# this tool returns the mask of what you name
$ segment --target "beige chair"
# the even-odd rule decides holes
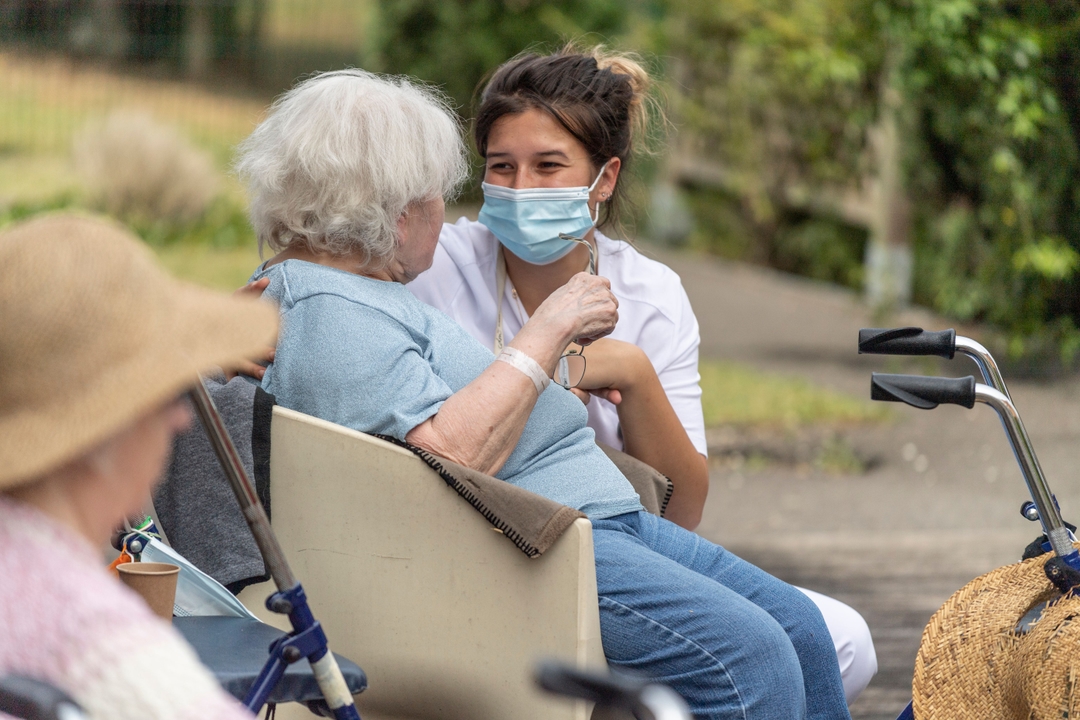
[[[272,422],[271,501],[273,527],[335,651],[359,663],[369,676],[369,689],[356,698],[365,720],[386,717],[524,720],[587,719],[589,707],[542,694],[532,687],[531,669],[538,658],[553,657],[591,668],[606,667],[601,645],[591,525],[579,518],[543,556],[529,560],[417,457],[394,444],[277,406]],[[287,619],[267,613],[262,603],[273,587],[267,584],[247,588],[240,598],[262,618],[285,629]],[[279,717],[312,717],[301,706],[279,707]]]

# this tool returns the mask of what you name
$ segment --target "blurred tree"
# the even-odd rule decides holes
[[[685,185],[706,189],[710,216],[724,218],[721,229],[703,221],[696,235],[708,245],[716,234],[725,248],[742,250],[747,258],[821,279],[858,285],[863,281],[862,258],[874,211],[865,184],[874,167],[868,149],[870,130],[876,121],[887,48],[881,41],[880,24],[868,4],[850,0],[732,0],[720,4],[703,0],[670,0],[661,51],[671,56],[672,85],[679,88],[677,112],[683,131],[673,160],[673,174]]]
[[[265,0],[0,0],[0,37],[5,39],[30,40],[52,49],[68,51],[80,55],[94,55],[119,59],[125,58],[156,62],[165,61],[196,75],[202,75],[214,61],[240,58],[242,39],[256,44]],[[247,19],[248,31],[246,35],[240,19],[242,13]],[[243,48],[250,55],[255,52],[254,47]]]
[[[439,85],[453,98],[466,115],[470,113],[473,93],[481,79],[504,61],[527,49],[538,48],[547,51],[570,39],[590,38],[599,41],[623,31],[634,4],[615,0],[556,0],[548,2],[537,0],[381,0],[375,27],[375,52],[365,61],[368,66],[387,72],[409,74]]]
[[[524,51],[551,52],[571,40],[583,44],[610,42],[621,49],[626,49],[614,38],[638,26],[637,21],[646,10],[656,14],[662,0],[380,0],[378,13],[372,21],[373,50],[365,55],[364,66],[373,70],[411,75],[438,85],[452,98],[460,114],[467,119],[472,117],[475,92],[481,81],[502,63]],[[631,176],[639,173],[626,174],[633,200],[627,207],[630,216],[641,206],[639,189]],[[465,201],[480,202],[478,160],[475,164],[477,179],[466,192]]]
[[[904,12],[894,12],[889,23],[906,36],[906,95],[913,100],[912,187],[932,202],[924,209],[917,256],[918,295],[937,309],[959,319],[987,321],[1007,330],[1014,356],[1056,345],[1070,358],[1080,346],[1076,323],[1080,315],[1080,301],[1075,275],[1080,257],[1078,131],[1080,127],[1080,106],[1076,95],[1078,42],[1080,38],[1080,3],[1069,1],[920,0]]]
[[[704,157],[722,164],[729,188],[744,197],[755,221],[768,223],[791,186],[808,193],[807,185],[844,186],[863,169],[867,129],[876,117],[877,81],[885,58],[875,17],[857,0],[730,0],[721,4],[707,0],[670,0],[665,49],[676,58],[672,70],[676,84],[683,88],[680,117],[693,132],[684,136],[684,160]]]
[[[814,221],[861,226],[879,234],[911,232],[915,253],[915,298],[959,320],[988,321],[1007,332],[1014,355],[1053,344],[1069,356],[1079,348],[1080,289],[1074,273],[1080,268],[1080,184],[1077,141],[1080,136],[1080,3],[1075,0],[738,0],[670,0],[664,36],[684,98],[680,113],[688,129],[678,156],[683,181],[719,188],[733,203],[753,235],[756,256],[777,265],[791,262],[790,224]],[[803,271],[821,275],[823,263],[799,260]],[[823,257],[831,250],[818,242]]]
[[[183,3],[178,0],[166,0],[162,2],[154,2],[150,0],[134,0],[120,4],[124,18],[131,37],[129,55],[134,58],[148,61],[166,59],[176,61],[181,60],[184,44],[184,34],[186,9]]]

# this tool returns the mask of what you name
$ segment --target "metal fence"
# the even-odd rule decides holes
[[[0,0],[0,156],[66,154],[79,127],[117,108],[139,109],[177,126],[224,161],[235,143],[248,133],[261,116],[270,99],[301,76],[317,70],[363,65],[375,0]]]

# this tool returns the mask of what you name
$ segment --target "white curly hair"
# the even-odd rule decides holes
[[[335,255],[362,253],[367,265],[384,266],[393,258],[398,239],[397,222],[412,204],[453,196],[468,175],[468,162],[458,120],[444,94],[401,77],[386,77],[353,69],[320,74],[302,82],[273,102],[267,117],[240,146],[236,169],[250,192],[250,216],[262,250],[265,245],[277,252],[296,245]]]

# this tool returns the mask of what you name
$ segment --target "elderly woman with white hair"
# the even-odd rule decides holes
[[[145,507],[170,451],[172,436],[190,423],[188,407],[178,400],[203,368],[235,364],[273,337],[277,321],[271,309],[177,282],[160,270],[142,241],[109,222],[76,216],[54,216],[31,221],[0,232],[0,441],[0,676],[14,673],[51,683],[78,702],[91,718],[118,720],[242,720],[253,716],[222,690],[180,635],[107,571],[101,552],[118,523]]]
[[[698,718],[848,718],[836,655],[820,613],[804,594],[719,547],[667,521],[644,512],[636,492],[595,443],[584,405],[567,390],[549,381],[568,343],[588,343],[609,333],[618,319],[617,302],[606,279],[582,272],[550,295],[497,357],[446,316],[412,296],[404,285],[430,266],[443,220],[445,198],[453,193],[466,174],[465,153],[454,118],[435,91],[356,70],[325,74],[306,81],[276,101],[268,117],[244,143],[238,167],[251,192],[253,222],[261,242],[278,252],[252,278],[270,280],[265,293],[279,301],[283,325],[274,359],[261,383],[284,406],[362,431],[390,435],[583,512],[592,520],[603,648],[611,665],[634,669],[678,690]]]

